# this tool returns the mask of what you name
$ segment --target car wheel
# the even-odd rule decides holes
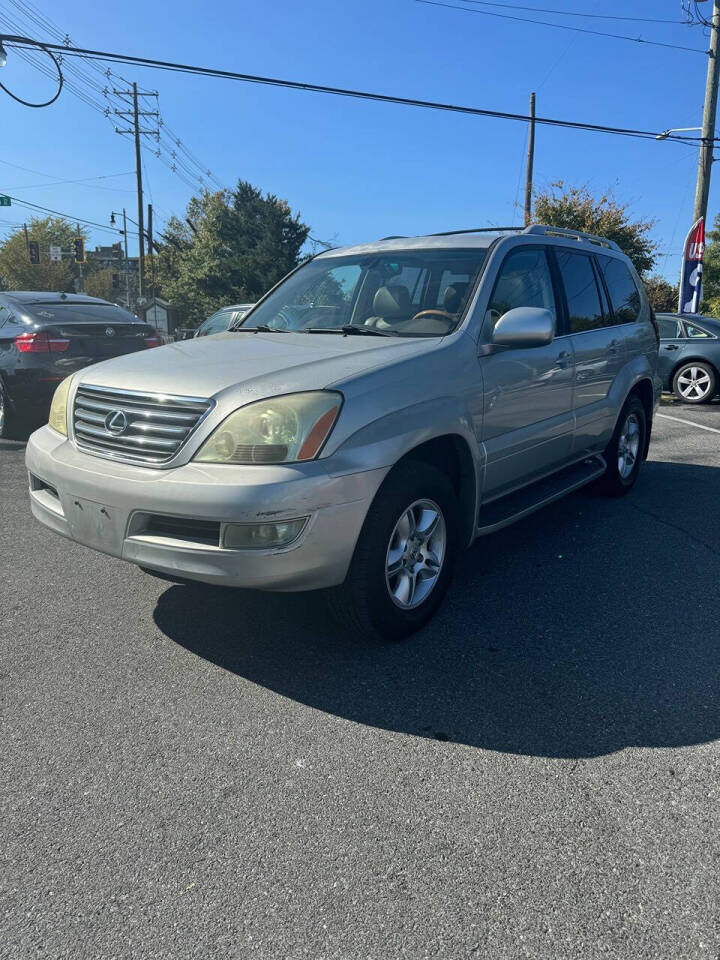
[[[345,583],[328,593],[334,613],[355,632],[375,634],[386,640],[403,639],[419,629],[432,617],[440,604],[449,584],[458,541],[458,503],[453,487],[445,474],[429,464],[408,461],[396,467],[385,480],[368,513],[359,538]]]
[[[599,490],[608,495],[620,496],[629,492],[635,484],[641,467],[647,434],[647,420],[644,406],[638,396],[632,394],[627,400],[620,414],[613,436],[604,453],[607,466],[605,474],[601,477],[597,485]]]
[[[695,404],[707,402],[716,394],[716,378],[715,371],[707,364],[696,361],[682,365],[677,371],[673,379],[673,391],[678,398],[685,402]]]
[[[12,422],[13,418],[10,406],[10,402],[2,382],[0,380],[0,438],[6,438],[10,436],[12,431]]]

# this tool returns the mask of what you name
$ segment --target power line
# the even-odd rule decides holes
[[[573,32],[609,38],[620,39],[642,44],[678,50],[685,52],[693,52],[706,56],[708,51],[676,44],[650,40],[632,36],[601,31],[541,20],[507,14],[502,14],[494,12],[442,2],[438,0],[416,0],[416,2],[443,8],[459,10],[468,13],[514,21],[546,26]]]
[[[662,19],[582,12],[566,10],[558,10],[539,7],[497,2],[493,0],[464,0],[465,3],[469,3],[506,9],[516,9],[540,13],[544,13],[581,18],[637,22],[655,24],[696,25],[686,20],[676,19]]]
[[[50,182],[44,183],[25,185],[16,185],[9,188],[15,190],[34,189],[50,187],[54,187],[59,185],[72,184],[89,183],[96,180],[100,180],[129,175],[124,173],[122,174],[117,174],[75,179],[54,179]],[[116,193],[118,188],[104,188]],[[134,175],[134,170],[129,173]]]
[[[527,123],[530,118],[523,114],[397,96],[248,74],[216,68],[199,66],[111,52],[69,46],[63,48],[64,56],[91,57],[98,60],[131,64],[171,72],[205,76],[236,81],[358,99],[458,113],[473,116],[479,116],[517,121]],[[652,131],[546,117],[536,117],[536,123],[550,126],[645,139],[655,140],[662,131]],[[689,144],[698,144],[702,138],[693,136],[671,134],[663,140]],[[45,44],[50,49],[61,49],[59,45]]]
[[[92,226],[114,234],[118,233],[122,234],[123,231],[100,223],[65,213],[33,203],[21,199],[10,195],[6,195],[15,203],[26,208],[36,209],[46,213],[52,214],[74,222]],[[136,235],[135,231],[128,231]]]

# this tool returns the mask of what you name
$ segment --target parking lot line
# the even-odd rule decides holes
[[[720,434],[720,429],[708,426],[676,417],[669,416],[665,414],[656,414],[657,417],[691,426],[708,431]]]

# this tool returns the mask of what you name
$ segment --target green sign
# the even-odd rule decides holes
[[[0,207],[4,206],[8,207],[11,206],[11,197],[4,195],[0,195]]]

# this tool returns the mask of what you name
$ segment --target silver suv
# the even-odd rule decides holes
[[[279,591],[327,588],[337,610],[354,625],[392,639],[413,633],[434,614],[447,588],[458,551],[591,481],[609,494],[624,494],[633,486],[648,448],[653,413],[660,396],[657,331],[643,287],[629,260],[613,242],[583,234],[534,225],[511,234],[473,232],[387,240],[326,252],[302,265],[274,288],[229,332],[114,359],[85,369],[62,382],[55,395],[48,424],[32,435],[26,451],[33,514],[47,527],[88,546],[139,565],[160,577]]]

